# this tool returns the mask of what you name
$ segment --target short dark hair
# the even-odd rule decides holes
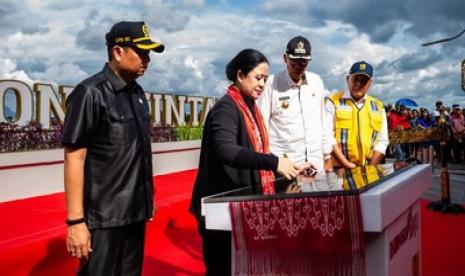
[[[112,45],[114,46],[108,46],[107,49],[108,61],[112,61],[114,57],[112,54],[112,51],[115,46],[119,46],[123,48],[126,52],[129,47],[130,49],[130,46]]]
[[[112,61],[113,58],[111,52],[113,47],[111,47],[107,46],[107,49],[108,61]]]
[[[266,57],[262,53],[257,50],[253,49],[244,49],[237,54],[226,66],[226,70],[225,71],[227,79],[235,83],[237,79],[237,72],[240,70],[245,76],[257,66],[262,63],[269,63]]]

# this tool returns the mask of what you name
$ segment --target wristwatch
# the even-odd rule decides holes
[[[80,218],[78,219],[66,219],[65,222],[68,226],[70,226],[78,224],[83,223],[85,222],[85,218]]]

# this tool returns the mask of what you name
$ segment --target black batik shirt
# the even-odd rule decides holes
[[[86,221],[89,229],[115,227],[129,224],[150,218],[153,210],[153,193],[152,160],[150,137],[150,119],[149,110],[143,89],[135,81],[127,84],[112,71],[107,64],[102,71],[80,83],[73,91],[67,100],[67,107],[62,142],[64,146],[76,148],[87,148],[87,154],[85,162],[84,183],[84,209]]]

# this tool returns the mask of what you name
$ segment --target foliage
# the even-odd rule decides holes
[[[179,141],[193,140],[197,140],[202,138],[203,128],[202,126],[196,126],[198,127],[190,126],[178,126],[174,129],[176,129],[176,137],[177,137]]]
[[[154,142],[163,142],[176,141],[177,139],[175,130],[173,127],[169,126],[155,125],[157,126],[152,126],[151,131],[151,141]]]
[[[31,122],[23,126],[19,126],[18,124],[11,122],[0,122],[0,153],[11,152],[34,150],[62,148],[61,141],[63,126],[57,122],[53,121],[52,120],[50,129],[43,129],[39,123]],[[203,128],[202,126],[193,127],[189,126],[180,126],[174,127],[170,126],[154,125],[151,130],[151,142],[160,142],[181,141],[201,139]]]
[[[31,150],[61,148],[61,142],[62,126],[58,123],[52,122],[50,129],[43,129],[39,123],[31,122],[23,126],[20,126],[15,123],[3,122],[0,125],[0,152],[10,152]]]

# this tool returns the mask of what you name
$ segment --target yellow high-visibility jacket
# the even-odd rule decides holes
[[[367,166],[358,166],[354,168],[349,170],[345,170],[345,176],[343,182],[343,190],[354,190],[359,189],[372,184],[381,178],[389,173],[383,165],[369,165]]]
[[[352,99],[343,98],[344,92],[340,92],[327,97],[335,106],[334,124],[336,140],[343,153],[348,160],[358,165],[364,165],[368,164],[372,156],[373,148],[378,138],[378,134],[381,132],[384,118],[384,108],[382,102],[368,95],[365,96],[365,105],[360,110],[355,104]]]

